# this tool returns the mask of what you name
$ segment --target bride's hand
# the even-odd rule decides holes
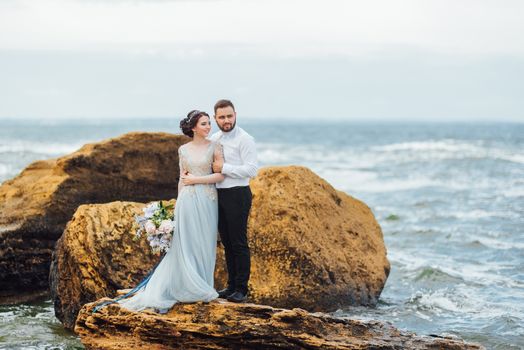
[[[186,173],[181,176],[182,182],[185,185],[192,185],[196,184],[197,177],[195,175],[188,173]]]

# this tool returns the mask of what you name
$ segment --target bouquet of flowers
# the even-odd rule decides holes
[[[145,208],[143,208],[144,214],[143,216],[135,215],[135,220],[139,227],[135,234],[135,239],[139,239],[145,231],[147,238],[153,252],[157,253],[165,251],[169,249],[175,225],[175,220],[173,206],[172,204],[164,205],[161,200],[160,202],[152,202]]]

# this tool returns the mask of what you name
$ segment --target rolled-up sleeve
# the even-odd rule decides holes
[[[255,142],[253,137],[249,136],[244,138],[240,144],[240,156],[242,164],[240,165],[235,165],[227,163],[227,162],[223,164],[222,173],[223,174],[232,178],[244,178],[248,177],[251,178],[256,176],[258,171],[258,164],[256,148]]]

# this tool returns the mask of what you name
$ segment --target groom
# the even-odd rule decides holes
[[[224,159],[215,161],[213,165],[213,172],[225,174],[225,179],[217,184],[219,216],[218,227],[222,243],[224,247],[228,274],[228,282],[226,288],[218,292],[219,296],[233,302],[242,302],[246,300],[248,291],[248,282],[250,274],[250,254],[247,236],[247,223],[252,201],[252,196],[248,181],[256,175],[258,170],[256,149],[254,138],[241,128],[236,125],[236,113],[232,102],[228,100],[219,100],[214,107],[214,118],[220,130],[210,137],[211,141],[219,141],[223,148],[224,154]]]

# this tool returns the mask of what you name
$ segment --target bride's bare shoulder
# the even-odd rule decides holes
[[[184,149],[188,148],[188,144],[189,145],[193,142],[191,141],[190,141],[186,143],[181,145],[180,147],[179,145],[179,149]]]

